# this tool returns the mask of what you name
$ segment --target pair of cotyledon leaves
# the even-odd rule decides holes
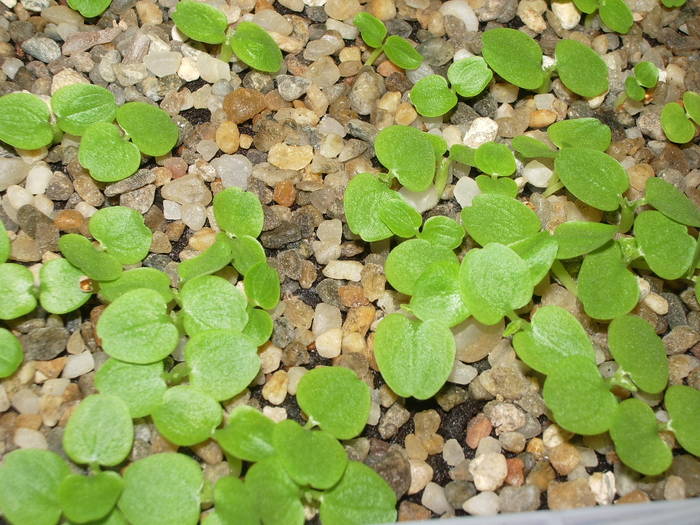
[[[627,97],[636,101],[642,101],[646,96],[646,89],[653,88],[656,86],[659,76],[659,71],[654,63],[647,61],[642,61],[634,66],[632,74],[625,79],[625,92]]]
[[[397,35],[391,35],[387,37],[388,30],[383,22],[368,12],[363,12],[356,15],[353,21],[354,25],[359,29],[363,41],[369,46],[375,48],[386,55],[389,60],[396,65],[401,68],[410,70],[418,68],[422,63],[424,58],[411,44],[408,40]]]
[[[690,91],[683,93],[683,105],[673,102],[666,104],[663,109],[661,115],[661,123],[664,133],[669,140],[676,143],[683,144],[690,142],[697,133],[697,126],[700,126],[700,94]]]

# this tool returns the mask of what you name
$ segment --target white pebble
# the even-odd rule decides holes
[[[550,424],[544,431],[542,437],[545,446],[550,449],[556,447],[556,446],[568,441],[573,435],[572,433],[565,430],[555,424]]]
[[[75,206],[75,210],[79,212],[85,218],[90,218],[93,214],[97,212],[97,209],[83,201],[81,201]]]
[[[26,178],[25,187],[30,193],[36,195],[45,193],[47,187],[52,173],[51,169],[47,165],[40,163],[31,168]]]
[[[472,475],[476,489],[480,491],[493,491],[499,488],[503,483],[507,475],[507,464],[505,456],[499,453],[486,453],[474,458],[469,465],[469,471]]]
[[[454,188],[454,196],[457,201],[463,208],[471,206],[474,198],[481,193],[481,192],[475,180],[467,176],[460,178]]]
[[[312,333],[316,336],[335,328],[340,328],[342,323],[342,318],[339,308],[333,305],[325,303],[319,303],[315,309],[312,327]]]
[[[446,463],[450,466],[456,466],[465,459],[464,451],[462,447],[459,442],[455,439],[450,439],[445,442],[442,453],[443,458]]]
[[[421,504],[436,514],[441,515],[446,513],[452,511],[452,507],[447,500],[443,487],[433,482],[428,483],[423,492],[421,499]]]
[[[478,117],[473,120],[469,129],[466,133],[463,140],[464,145],[474,148],[476,148],[485,143],[493,141],[496,139],[498,131],[498,124],[493,120],[487,117]]]
[[[200,77],[200,74],[194,59],[190,57],[183,57],[179,68],[177,72],[178,76],[184,80],[184,81],[189,82],[196,80]]]
[[[530,160],[523,168],[522,176],[532,185],[539,188],[546,188],[548,185],[553,175],[553,171],[547,166],[536,160]]]
[[[168,200],[163,200],[163,206],[164,218],[167,220],[179,220],[181,217],[181,205],[176,202]]]
[[[574,2],[551,2],[551,9],[554,14],[559,20],[564,30],[571,30],[580,22],[581,14],[573,3]]]
[[[248,186],[248,182],[253,170],[253,166],[250,160],[243,155],[239,154],[229,155],[225,154],[211,161],[211,165],[215,168],[218,175],[221,179],[224,188],[233,187],[237,187],[245,190]]]
[[[164,52],[152,52],[145,56],[143,60],[145,65],[149,71],[158,77],[163,77],[177,73],[182,61],[182,56],[180,53],[171,51],[166,51]]]
[[[196,66],[202,79],[212,84],[220,80],[230,81],[231,77],[231,72],[228,64],[218,59],[213,57],[206,53],[200,53],[197,57],[196,62]]]
[[[94,359],[90,351],[87,350],[79,354],[68,356],[65,366],[62,373],[62,378],[72,379],[83,375],[93,370],[94,368]]]
[[[463,505],[462,509],[471,515],[478,516],[485,516],[494,515],[499,512],[500,503],[499,496],[495,493],[491,491],[485,491],[467,500]]]
[[[342,279],[357,282],[361,281],[361,274],[363,267],[362,263],[357,261],[339,260],[329,261],[327,266],[324,267],[322,273],[327,277],[334,279]]]
[[[475,32],[478,30],[479,24],[478,18],[469,4],[466,0],[450,0],[440,5],[439,12],[444,16],[450,15],[460,19],[464,24],[467,32]]]
[[[475,457],[481,456],[485,454],[500,454],[502,449],[501,442],[497,439],[491,436],[486,436],[479,441],[477,448],[475,452]]]
[[[12,395],[11,400],[12,405],[19,414],[38,414],[40,410],[40,401],[38,396],[29,388],[23,388]]]
[[[47,441],[45,437],[40,431],[28,428],[20,427],[15,432],[13,441],[16,446],[22,449],[47,449],[48,447]]]
[[[6,194],[9,204],[15,211],[19,210],[22,206],[33,203],[33,197],[31,193],[24,188],[17,185],[13,185],[9,187],[8,186]]]
[[[438,204],[439,198],[434,186],[431,186],[427,189],[420,192],[413,192],[404,187],[399,190],[399,193],[407,203],[417,211],[417,212],[422,213],[433,208]]]
[[[318,226],[316,234],[319,240],[335,244],[340,244],[342,239],[342,222],[338,219],[333,219],[329,220],[325,220]]]
[[[273,421],[277,423],[287,419],[287,413],[285,408],[279,407],[265,406],[262,411],[263,415],[264,415]]]
[[[334,328],[321,334],[316,337],[316,349],[319,355],[325,358],[334,358],[340,355],[342,339],[342,328]]]
[[[44,193],[39,195],[35,195],[32,204],[36,208],[44,214],[49,217],[51,216],[54,210],[54,204]]]
[[[411,479],[408,491],[408,495],[415,494],[424,489],[433,477],[433,470],[431,466],[424,461],[412,459],[410,461],[410,469]]]
[[[308,371],[305,367],[294,366],[296,367],[291,367],[288,371],[288,379],[287,390],[290,395],[296,395],[298,385],[301,379]]]
[[[259,353],[261,364],[261,369],[264,374],[268,374],[275,371],[279,368],[283,352],[278,346],[270,345]]]
[[[194,231],[200,230],[204,225],[206,221],[206,208],[202,205],[186,203],[182,205],[181,210],[182,217],[181,218],[185,225]]]
[[[455,360],[452,372],[448,378],[448,381],[455,384],[468,385],[478,374],[477,369],[458,360]]]
[[[588,479],[589,486],[595,497],[596,501],[599,505],[609,505],[612,501],[615,495],[616,490],[615,483],[615,476],[613,472],[594,472]]]

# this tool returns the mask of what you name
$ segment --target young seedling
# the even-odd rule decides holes
[[[60,315],[76,310],[88,301],[92,295],[91,291],[84,291],[81,285],[86,278],[85,274],[71,264],[65,259],[60,258],[49,261],[42,266],[40,274],[39,300],[41,305],[47,312]]]
[[[230,39],[230,45],[237,58],[248,66],[261,71],[272,73],[277,72],[282,66],[283,58],[279,48],[269,33],[259,26],[251,22],[241,22],[236,27],[235,32]]]
[[[468,234],[481,246],[485,246],[489,243],[496,242],[508,244],[530,237],[539,231],[541,227],[540,221],[536,214],[523,203],[513,198],[498,194],[482,194],[476,196],[469,207],[464,208],[461,213],[463,226]]]
[[[112,255],[122,264],[126,265],[140,262],[148,255],[152,240],[152,231],[145,225],[143,216],[133,209],[122,206],[114,206],[99,210],[90,217],[88,227],[91,235],[100,242],[106,253]]]
[[[137,171],[141,161],[141,157],[138,147],[124,138],[118,128],[111,123],[99,122],[88,126],[83,133],[79,149],[79,161],[82,166],[87,169],[95,180],[102,182],[115,182],[128,177]]]
[[[604,245],[614,237],[618,230],[616,226],[607,224],[583,221],[573,221],[560,224],[552,234],[558,245],[557,259],[569,259],[585,255]]]
[[[228,233],[240,237],[247,235],[255,238],[261,233],[264,219],[262,207],[259,200],[254,194],[235,187],[230,187],[216,194],[213,203],[214,213],[217,224]]]
[[[465,233],[464,228],[454,220],[444,216],[434,216],[427,219],[423,225],[422,229],[417,235],[418,238],[429,242],[434,245],[442,247],[451,250],[458,248],[462,243]]]
[[[598,54],[589,47],[575,40],[563,39],[558,42],[555,49],[556,69],[558,75],[563,84],[571,91],[586,98],[592,98],[608,91],[608,67]]]
[[[391,62],[402,69],[416,69],[423,63],[423,56],[419,54],[407,39],[396,35],[392,35],[387,38],[387,28],[381,20],[366,12],[362,12],[355,16],[353,23],[359,29],[363,40],[370,47],[375,48],[365,63],[366,66],[371,66],[383,52]]]
[[[155,157],[167,154],[176,144],[179,138],[179,131],[177,126],[165,111],[154,105],[141,102],[129,102],[117,108],[116,117],[117,122],[127,134],[133,143],[137,146],[141,153]]]
[[[264,262],[257,264],[250,268],[245,276],[244,283],[245,294],[252,305],[260,307],[267,310],[272,310],[279,303],[280,297],[280,279],[276,269]]]
[[[429,265],[418,278],[409,305],[403,305],[404,309],[412,313],[421,320],[426,321],[431,320],[440,321],[451,327],[457,325],[470,315],[469,311],[462,299],[459,283],[459,264],[455,262],[446,262],[442,261]]]
[[[637,101],[641,101],[645,100],[647,94],[645,89],[650,89],[656,87],[659,77],[659,70],[652,62],[642,61],[635,65],[632,74],[625,79],[625,93],[628,98]]]
[[[0,140],[7,143],[16,148],[27,150],[39,149],[52,143],[54,136],[54,131],[49,121],[51,116],[49,108],[46,103],[33,94],[18,92],[4,95],[0,97]]]
[[[14,319],[25,315],[34,310],[37,304],[35,293],[34,278],[31,272],[24,266],[12,263],[4,263],[0,265],[0,319],[7,320]]]
[[[240,274],[245,275],[256,265],[267,261],[266,255],[263,247],[255,238],[249,235],[244,235],[230,240],[230,248],[234,267]]]
[[[394,125],[383,129],[378,133],[374,145],[377,158],[389,172],[389,176],[395,178],[409,190],[416,192],[424,191],[432,184],[435,174],[436,162],[435,147],[433,141],[424,133],[413,127]]]
[[[214,490],[214,495],[215,511],[209,515],[206,520],[202,522],[205,525],[210,525],[210,516],[214,516],[212,525],[219,523],[225,523],[255,524],[260,522],[259,514],[255,506],[255,501],[253,496],[244,482],[234,476],[227,476],[217,480]]]
[[[670,428],[674,433],[678,441],[683,447],[687,451],[695,455],[700,455],[700,391],[694,388],[683,385],[672,385],[666,390],[664,401],[670,417]]]
[[[122,295],[130,291],[143,288],[152,290],[158,292],[166,303],[168,303],[173,300],[173,294],[170,288],[171,283],[169,277],[163,272],[154,268],[145,267],[141,267],[123,272],[118,279],[112,281],[99,283],[99,296],[103,302],[108,303],[112,302]]]
[[[273,329],[273,321],[269,314],[265,311],[258,308],[254,308],[248,307],[247,311],[248,317],[248,321],[243,329],[242,333],[250,339],[255,346],[260,346],[270,339]]]
[[[360,173],[351,179],[346,188],[344,196],[344,208],[348,225],[351,230],[368,242],[373,242],[391,237],[394,233],[382,220],[380,214],[389,202],[402,199],[399,194],[389,188],[374,175],[369,173]],[[383,217],[387,218],[388,213],[384,212]]]
[[[191,39],[210,44],[220,44],[224,42],[226,38],[226,31],[228,27],[228,22],[225,14],[220,10],[208,4],[189,0],[179,1],[171,16],[172,19],[179,31]]]
[[[524,89],[535,90],[541,87],[545,81],[545,77],[542,67],[542,51],[538,43],[522,31],[506,28],[490,29],[484,32],[482,38],[483,45],[482,52],[483,57],[492,70],[508,82]]]
[[[77,11],[85,18],[91,18],[101,15],[110,5],[112,0],[68,0],[68,6]]]
[[[107,471],[88,476],[76,474],[71,474],[64,478],[59,487],[58,494],[59,501],[64,514],[69,520],[78,523],[94,522],[106,517],[115,506],[123,488],[123,479],[115,472]]]
[[[388,281],[397,291],[409,295],[413,295],[419,278],[428,266],[436,262],[444,263],[457,262],[457,258],[451,249],[436,245],[421,239],[411,239],[398,245],[390,252],[385,264],[385,273]]]
[[[229,417],[228,425],[214,433],[213,437],[225,452],[243,460],[253,462],[262,461],[275,455],[275,450],[273,442],[273,435],[275,424],[271,420],[255,409],[245,405],[234,408]]]
[[[78,83],[61,88],[54,93],[51,98],[51,105],[57,120],[57,124],[60,129],[73,135],[82,136],[89,126],[98,122],[110,123],[115,120],[117,109],[116,99],[113,94],[105,88],[95,85]]]
[[[172,443],[182,446],[189,446],[197,444],[209,438],[222,421],[223,410],[217,401],[198,388],[188,385],[179,385],[166,390],[160,405],[155,408],[152,414],[152,418],[159,432]]]
[[[633,17],[630,9],[623,0],[574,0],[574,3],[581,12],[591,15],[597,11],[602,22],[609,28],[618,33],[625,34],[629,31],[633,23]]]
[[[696,240],[689,234],[686,226],[675,222],[658,211],[644,211],[637,216],[634,223],[634,233],[638,249],[653,272],[663,279],[674,280],[684,276],[693,263],[696,251]]]
[[[231,240],[224,232],[219,232],[216,236],[216,240],[212,245],[199,255],[181,262],[178,266],[177,270],[182,281],[186,281],[202,275],[208,275],[217,272],[226,266],[231,262],[232,256]]]
[[[697,132],[696,125],[700,125],[700,94],[689,91],[684,93],[683,98],[683,106],[676,102],[672,102],[665,105],[661,114],[661,123],[665,136],[672,142],[680,144],[684,144],[690,142],[695,136]]]

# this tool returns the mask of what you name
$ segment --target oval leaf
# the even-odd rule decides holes
[[[258,199],[254,194],[235,187],[229,187],[215,195],[213,202],[214,213],[217,224],[225,231],[239,237],[246,235],[256,238],[261,233],[264,219],[262,207]]]
[[[637,216],[634,223],[634,233],[638,244],[650,268],[661,278],[671,280],[677,279],[683,276],[692,265],[696,247],[696,240],[688,234],[687,227],[669,219],[661,213],[656,211],[644,211]]]
[[[82,166],[87,169],[95,180],[102,182],[115,182],[127,178],[138,170],[141,161],[141,157],[138,147],[134,144],[125,140],[117,127],[110,123],[100,122],[88,126],[83,133],[79,149],[79,161]]]
[[[443,77],[439,75],[429,75],[417,81],[410,92],[410,97],[411,101],[415,106],[418,113],[427,117],[437,117],[443,115],[452,109],[457,103],[457,97],[448,87],[447,80]]]
[[[700,227],[700,209],[681,191],[676,187],[662,179],[655,177],[647,179],[645,190],[645,197],[648,203],[674,221],[691,226]]]
[[[123,264],[135,264],[141,261],[148,255],[152,240],[152,232],[144,223],[143,216],[134,209],[122,206],[114,206],[101,209],[91,216],[88,224],[91,235],[103,245],[108,253],[114,256]]]
[[[459,283],[459,264],[455,262],[447,262],[441,261],[428,266],[416,282],[413,295],[407,309],[423,321],[431,320],[440,321],[451,327],[457,325],[469,316],[469,311],[462,300],[461,291]]]
[[[283,58],[279,48],[271,36],[261,27],[251,22],[240,22],[231,40],[231,46],[238,59],[253,68],[261,71],[273,73],[279,70],[282,65]]]
[[[258,462],[275,455],[275,449],[273,443],[273,432],[276,424],[257,410],[247,405],[239,405],[232,411],[226,427],[215,432],[213,437],[226,452],[245,461]]]
[[[24,357],[22,346],[18,338],[5,328],[0,327],[0,378],[9,377],[18,369],[22,362]]]
[[[251,303],[264,309],[269,310],[273,309],[279,302],[280,296],[280,279],[276,269],[265,263],[259,263],[251,268],[246,275],[244,281],[244,286],[246,295]]]
[[[386,40],[383,47],[384,52],[391,62],[400,68],[410,70],[418,68],[423,63],[423,57],[413,46],[409,41],[402,37],[395,35],[391,35]]]
[[[0,319],[7,320],[18,318],[34,310],[37,304],[34,294],[34,278],[31,272],[24,266],[12,263],[0,264]]]
[[[530,237],[539,231],[541,226],[540,221],[535,212],[518,200],[499,194],[480,194],[473,199],[472,205],[463,209],[461,213],[463,225],[468,234],[478,243],[483,246],[492,242],[496,242],[508,244]]]
[[[82,290],[80,285],[85,276],[82,272],[69,263],[66,259],[61,258],[48,261],[43,265],[40,271],[40,293],[39,297],[41,305],[47,312],[55,314],[63,314],[74,311],[87,302],[92,294]]]
[[[58,495],[61,506],[67,518],[78,523],[84,523],[98,520],[108,515],[115,506],[123,488],[122,478],[116,473],[111,471],[97,473],[89,477],[80,475],[72,474],[64,478],[59,488]]]
[[[54,134],[49,122],[50,114],[48,106],[36,96],[28,93],[10,93],[0,97],[0,140],[17,148],[31,150],[41,148],[53,142]]]
[[[373,242],[391,237],[393,233],[380,218],[380,213],[389,201],[399,199],[398,193],[390,189],[375,176],[369,173],[361,173],[354,176],[347,185],[344,196],[344,207],[348,226],[352,232],[358,235],[368,242]]]
[[[685,450],[695,455],[700,455],[700,391],[694,388],[683,385],[672,385],[667,389],[664,400],[665,405],[670,417],[670,425],[678,441]]]
[[[448,69],[447,76],[456,93],[464,97],[474,97],[482,92],[489,84],[493,78],[493,74],[482,57],[473,56],[453,62]]]
[[[555,53],[556,65],[558,74],[563,84],[570,90],[577,94],[587,98],[592,98],[602,94],[608,90],[608,67],[598,54],[589,47],[575,40],[563,39],[556,44]]]
[[[77,83],[60,88],[52,95],[51,102],[52,108],[56,116],[58,126],[64,131],[71,134],[81,136],[90,125],[99,122],[105,122],[110,123],[115,119],[117,107],[115,97],[113,93],[102,87],[90,84]]]
[[[665,105],[661,113],[661,123],[664,133],[669,140],[675,143],[684,144],[692,140],[695,135],[696,131],[695,125],[687,118],[685,111],[681,105],[675,102],[672,102]]]
[[[211,437],[215,429],[222,421],[222,408],[215,400],[195,387],[187,385],[179,385],[166,390],[160,405],[152,413],[152,418],[158,430],[168,441],[181,446],[191,446],[202,442]]]
[[[359,30],[363,40],[369,47],[377,48],[381,46],[387,34],[387,29],[383,22],[369,13],[365,12],[361,12],[356,15],[353,21],[353,23]]]
[[[539,45],[533,39],[523,32],[507,28],[499,28],[486,31],[482,35],[483,47],[482,51],[483,57],[491,68],[506,81],[524,89],[534,90],[540,87],[544,81],[544,77],[542,69],[542,51]]]
[[[221,11],[210,5],[199,2],[185,0],[179,2],[171,16],[173,21],[179,30],[191,39],[211,44],[218,44],[224,42],[225,38],[225,32],[228,27],[228,22],[225,14]]]
[[[580,118],[559,121],[548,127],[547,134],[550,140],[560,149],[567,148],[584,148],[597,150],[603,152],[607,150],[611,143],[612,133],[610,128],[595,118]]]
[[[443,247],[436,246],[427,241],[419,239],[411,239],[400,244],[391,251],[385,263],[385,273],[388,281],[397,291],[409,295],[413,295],[417,281],[425,269],[434,262],[456,262],[457,258],[452,251]]]
[[[207,275],[198,277],[186,282],[180,293],[184,328],[188,335],[192,336],[209,330],[222,329],[240,332],[245,326],[248,320],[246,309],[247,304],[244,294],[232,284],[221,277]]]
[[[245,484],[249,491],[255,497],[255,504],[263,523],[275,525],[303,525],[305,521],[304,514],[304,507],[301,501],[301,488],[289,477],[278,458],[269,458],[254,464],[247,472]],[[271,501],[276,503],[270,506]]]
[[[584,255],[602,246],[612,239],[617,232],[617,226],[607,224],[583,221],[571,221],[560,224],[555,230],[553,235],[558,244],[557,259],[567,259]]]
[[[142,102],[128,102],[117,109],[116,117],[117,121],[142,153],[153,156],[161,156],[170,152],[177,142],[179,137],[179,131],[177,126],[165,111],[154,105]]]
[[[427,219],[423,225],[422,231],[417,236],[418,238],[429,242],[434,245],[442,247],[451,250],[455,249],[461,245],[465,234],[464,228],[454,220],[444,216],[434,216]]]
[[[410,190],[416,192],[426,190],[433,181],[435,170],[435,155],[432,142],[421,132],[414,127],[393,125],[385,128],[378,133],[374,144],[376,155],[379,160],[401,184]]]
[[[122,399],[129,409],[132,418],[140,418],[151,414],[154,409],[161,403],[163,395],[168,388],[163,378],[163,363],[159,361],[151,364],[136,364],[128,363],[111,358],[102,365],[95,375],[95,386],[101,393],[116,396]]]

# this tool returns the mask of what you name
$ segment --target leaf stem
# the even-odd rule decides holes
[[[548,197],[550,196],[560,189],[564,187],[556,174],[554,174],[551,179],[548,185],[543,194],[543,197]]]
[[[449,176],[449,170],[452,160],[448,157],[443,157],[439,160],[437,171],[435,177],[435,187],[438,198],[442,195],[448,180]]]
[[[367,66],[371,66],[378,57],[382,54],[383,50],[383,46],[379,46],[381,47],[375,49],[370,55],[364,65]]]
[[[559,260],[555,260],[552,265],[551,270],[554,275],[565,288],[570,291],[573,295],[577,296],[577,285],[576,281],[572,278],[568,271],[564,266]]]
[[[169,372],[165,372],[163,376],[166,383],[170,385],[179,383],[184,380],[190,371],[190,368],[185,361],[174,366]]]
[[[628,373],[620,367],[613,376],[607,379],[607,382],[610,387],[618,386],[629,391],[634,392],[639,390],[630,378]]]
[[[637,243],[636,239],[632,237],[624,238],[616,240],[622,252],[622,255],[626,265],[628,265],[634,260],[639,258],[643,256],[643,254]]]

